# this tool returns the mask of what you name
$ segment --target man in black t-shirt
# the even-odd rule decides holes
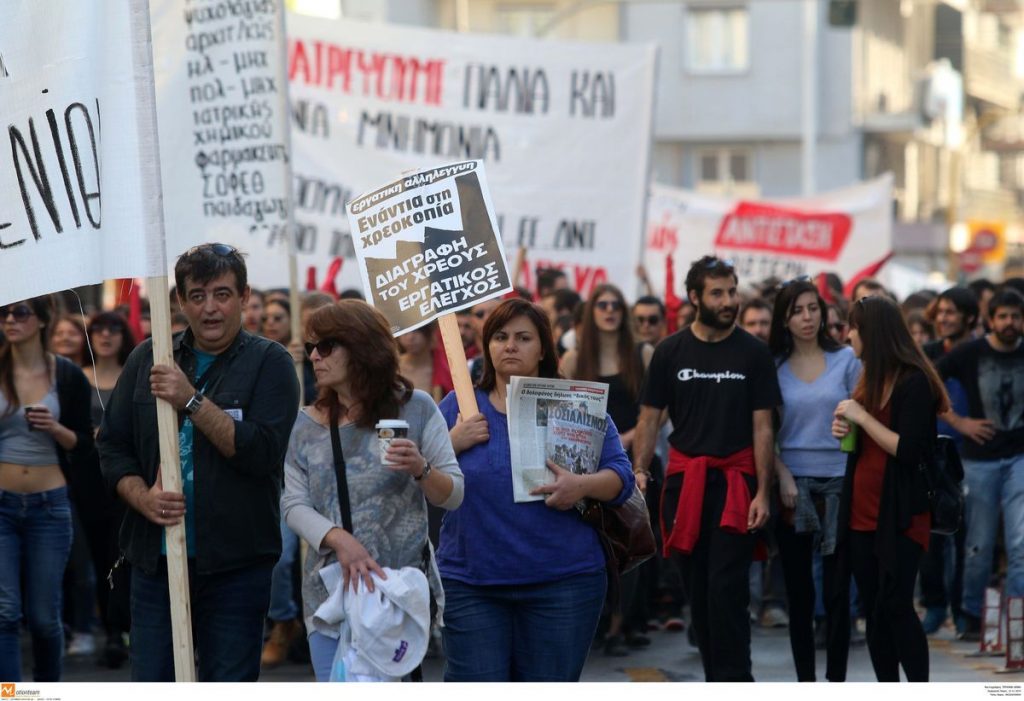
[[[664,340],[655,350],[641,396],[641,410],[634,441],[634,467],[641,490],[646,488],[647,470],[662,413],[666,408],[674,428],[670,436],[670,457],[663,494],[662,526],[665,554],[678,554],[691,599],[692,623],[707,681],[751,681],[748,577],[756,539],[752,532],[762,527],[769,517],[768,497],[773,457],[772,409],[782,404],[776,371],[767,346],[736,325],[738,313],[737,277],[731,263],[708,255],[693,264],[686,278],[687,295],[698,311],[692,326]]]
[[[983,597],[989,578],[1000,513],[1002,509],[1008,565],[1004,595],[1011,597],[1024,596],[1024,342],[1024,298],[1014,290],[1007,288],[993,296],[988,307],[990,332],[982,338],[959,345],[937,362],[937,368],[943,378],[957,378],[966,390],[969,416],[962,417],[952,411],[943,418],[965,437],[961,450],[965,472],[966,502],[966,533],[962,609],[966,632],[971,635],[979,631]]]

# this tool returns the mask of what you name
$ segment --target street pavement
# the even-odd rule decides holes
[[[613,658],[604,656],[600,647],[592,650],[583,673],[582,682],[702,682],[703,676],[698,651],[689,645],[684,632],[653,631],[648,634],[652,642],[648,648],[632,651],[627,657]],[[929,639],[931,682],[954,682],[1024,683],[1024,674],[1007,675],[996,672],[1004,666],[1005,658],[970,656],[978,650],[978,644],[956,641],[952,626],[948,625]],[[787,630],[783,628],[766,629],[755,626],[752,631],[753,673],[758,681],[795,682]],[[98,666],[90,657],[67,657],[65,663],[64,682],[109,682],[130,681],[128,665],[117,671]],[[288,663],[262,672],[260,682],[312,682],[313,678],[310,666]],[[874,678],[865,644],[851,647],[849,662],[848,682],[872,682]],[[444,661],[435,658],[424,661],[424,681],[441,681]],[[24,649],[25,679],[31,678],[28,660],[31,648],[26,638]],[[824,681],[825,653],[818,651],[818,679]]]

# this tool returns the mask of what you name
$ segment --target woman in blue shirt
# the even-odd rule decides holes
[[[838,345],[828,333],[824,303],[811,280],[797,280],[784,284],[776,298],[769,341],[777,366],[783,404],[777,438],[778,451],[775,466],[783,512],[777,522],[777,534],[789,605],[791,647],[799,681],[815,681],[814,615],[815,593],[812,565],[815,548],[821,551],[823,567],[823,599],[826,611],[827,662],[826,678],[831,681],[845,681],[850,633],[849,594],[849,572],[840,566],[835,552],[839,501],[847,459],[831,432],[831,412],[835,404],[850,397],[862,369],[850,347]]]
[[[506,393],[511,376],[557,377],[557,356],[547,318],[542,309],[522,299],[510,299],[497,306],[483,328],[483,373],[475,393],[481,413],[462,421],[453,393],[440,403],[466,483],[465,497],[461,507],[444,515],[438,558],[446,599],[443,634],[446,659],[445,681],[578,681],[597,625],[606,590],[605,559],[595,531],[581,519],[573,504],[585,497],[616,504],[623,503],[634,488],[634,477],[614,424],[609,420],[597,473],[579,476],[549,463],[556,482],[533,491],[546,497],[543,501],[515,503],[513,499]]]

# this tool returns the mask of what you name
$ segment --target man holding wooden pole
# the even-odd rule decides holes
[[[131,355],[110,399],[98,440],[104,477],[131,508],[121,529],[121,546],[132,566],[132,681],[171,681],[175,680],[165,530],[184,524],[188,557],[190,599],[200,681],[255,681],[259,674],[263,622],[269,606],[271,571],[280,554],[279,503],[283,458],[297,411],[299,391],[290,356],[282,347],[241,330],[241,312],[249,293],[245,263],[237,249],[221,244],[205,244],[191,249],[177,260],[174,275],[182,310],[189,319],[189,329],[174,338],[174,365],[153,365],[150,341],[140,344]],[[155,399],[165,400],[178,412],[182,494],[162,490]]]

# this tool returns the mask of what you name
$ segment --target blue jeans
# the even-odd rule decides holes
[[[276,622],[290,621],[297,618],[299,614],[299,609],[294,597],[293,576],[293,566],[299,552],[299,539],[286,524],[282,515],[281,522],[282,551],[280,557],[273,569],[271,587],[271,597],[268,618]]]
[[[32,636],[33,659],[34,663],[33,676],[35,681],[60,681],[64,641],[62,619],[62,581],[72,544],[72,519],[67,487],[31,494],[20,494],[0,490],[0,681],[11,682],[21,681],[21,623],[24,610]],[[22,579],[25,585],[23,602]]]
[[[966,491],[966,520],[965,553],[962,609],[974,617],[980,617],[985,589],[989,582],[1000,511],[1004,521],[1004,535],[1008,565],[1004,596],[1024,596],[1024,454],[992,461],[963,460]]]
[[[189,577],[193,635],[197,652],[199,681],[256,681],[259,675],[264,620],[269,606],[272,563],[261,564],[210,575],[194,575],[194,560],[189,560]],[[166,558],[161,556],[156,574],[148,575],[139,568],[133,566],[131,585],[131,653],[132,681],[174,681],[171,616],[168,589]]]
[[[537,585],[477,586],[450,579],[443,580],[446,601],[444,613],[443,643],[446,656],[445,681],[483,682],[531,681],[536,682],[578,681],[590,647],[602,609],[607,584],[605,572],[601,571]]]

